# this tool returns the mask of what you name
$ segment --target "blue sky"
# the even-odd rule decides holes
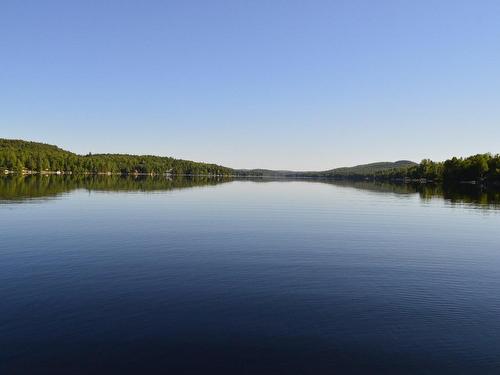
[[[305,1],[217,1],[103,1],[19,1],[3,0],[0,4],[0,137],[27,139],[52,143],[79,153],[116,152],[156,154],[217,163],[232,167],[316,170],[374,161],[431,158],[441,160],[454,155],[466,155],[482,152],[500,152],[500,1],[423,0],[375,1]]]

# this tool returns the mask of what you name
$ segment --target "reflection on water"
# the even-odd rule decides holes
[[[152,191],[165,191],[177,189],[191,188],[197,186],[214,185],[227,182],[227,179],[201,176],[154,177],[146,176],[122,176],[114,175],[110,176],[100,175],[72,175],[17,176],[13,175],[0,178],[0,202],[31,200],[34,199],[48,199],[79,189],[84,189],[94,191],[139,191],[143,192]]]
[[[228,178],[218,178],[202,176],[185,176],[163,177],[137,176],[70,175],[60,176],[53,175],[37,176],[21,176],[11,175],[0,178],[0,203],[27,201],[35,199],[50,199],[77,189],[85,189],[91,191],[164,191],[197,187],[226,183],[235,180]],[[435,199],[443,199],[452,204],[465,204],[477,208],[500,208],[500,189],[486,189],[479,186],[463,184],[450,186],[438,184],[412,184],[366,181],[342,181],[322,179],[307,179],[306,181],[371,191],[371,192],[388,193],[404,195],[417,195],[424,201]],[[251,181],[263,183],[277,181],[272,179],[251,179]]]
[[[418,194],[421,199],[425,201],[433,199],[443,199],[453,204],[467,204],[479,208],[500,208],[500,189],[486,189],[479,186],[468,184],[442,185],[444,184],[411,184],[367,181],[357,182],[336,181],[332,183],[338,186],[344,186],[384,193],[405,194]]]

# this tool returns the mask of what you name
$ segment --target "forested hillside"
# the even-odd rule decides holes
[[[0,139],[0,170],[19,171],[45,172],[98,173],[143,174],[166,174],[164,173],[195,175],[229,175],[233,173],[231,169],[213,164],[209,164],[158,156],[144,155],[109,154],[79,155],[48,144],[18,140]]]
[[[484,154],[479,154],[465,158],[460,158],[454,157],[443,162],[435,162],[425,158],[421,163],[417,164],[409,161],[400,161],[393,163],[376,163],[358,166],[350,168],[340,168],[329,171],[319,173],[318,176],[327,177],[353,179],[368,178],[382,180],[391,180],[402,179],[419,180],[424,179],[428,181],[445,182],[500,182],[500,155]]]
[[[331,177],[362,177],[374,175],[384,173],[388,171],[401,169],[413,167],[417,165],[417,163],[410,161],[404,160],[393,162],[379,162],[367,164],[359,165],[352,167],[348,167],[338,168],[323,172],[319,172],[324,176]]]
[[[419,164],[405,160],[394,162],[381,162],[316,172],[275,171],[262,169],[246,170],[236,170],[213,164],[209,164],[158,156],[146,155],[111,154],[78,155],[55,146],[41,143],[16,140],[0,139],[0,171],[25,172],[96,173],[129,174],[162,174],[224,176],[298,177],[345,179],[365,179],[388,180],[405,179],[416,180],[423,179],[432,181],[455,182],[473,181],[478,182],[500,182],[500,155],[480,154],[464,158],[454,158],[441,162],[436,162],[426,159]]]
[[[500,155],[484,154],[480,154],[464,158],[454,158],[441,162],[436,162],[426,159],[419,164],[405,160],[394,162],[382,162],[315,172],[276,171],[259,169],[251,170],[236,170],[237,174],[244,176],[292,177],[307,178],[325,178],[355,180],[371,179],[376,180],[422,180],[440,182],[489,182],[500,183]]]
[[[423,160],[420,164],[408,168],[404,168],[389,170],[381,173],[376,177],[394,179],[398,178],[423,179],[435,181],[454,182],[461,182],[470,181],[481,182],[485,181],[496,182],[500,182],[500,154],[494,155],[488,153],[486,154],[479,154],[465,158],[460,158],[454,157],[443,162],[435,162],[428,159]]]
[[[339,178],[363,178],[373,176],[378,173],[386,172],[392,170],[397,170],[418,165],[417,163],[410,161],[398,161],[396,162],[380,162],[354,166],[355,167],[345,167],[324,171],[299,172],[293,171],[278,171],[262,169],[244,170],[237,170],[237,174],[244,176],[260,176],[283,177],[316,177]]]

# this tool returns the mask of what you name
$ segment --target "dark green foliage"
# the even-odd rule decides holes
[[[82,173],[143,174],[166,174],[207,175],[232,175],[232,170],[218,165],[194,162],[165,157],[147,155],[99,154],[78,155],[51,145],[40,143],[15,140],[0,139],[0,169],[18,172],[26,171],[41,172],[70,172],[75,174]]]
[[[482,154],[478,154],[465,158],[457,158],[455,157],[444,162],[434,162],[426,159],[416,166],[404,169],[390,171],[385,177],[390,178],[426,179],[427,180],[449,182],[489,182],[496,183],[500,182],[500,155]]]
[[[409,161],[386,162],[374,163],[345,168],[339,168],[326,171],[312,172],[274,171],[261,169],[251,170],[237,170],[236,173],[241,176],[286,177],[311,178],[325,178],[355,180],[417,180],[436,181],[449,183],[462,182],[471,182],[500,184],[500,155],[480,154],[465,158],[453,158],[440,163],[425,159],[419,164]]]
[[[275,171],[262,169],[250,170],[234,170],[217,165],[149,155],[105,154],[89,154],[82,156],[47,144],[17,140],[0,139],[0,171],[5,170],[17,172],[29,171],[34,172],[60,172],[76,174],[99,174],[103,173],[116,174],[154,174],[225,176],[233,175],[244,176],[318,178],[348,179],[361,180],[365,179],[388,180],[401,180],[406,179],[451,182],[490,182],[496,184],[500,183],[500,155],[480,154],[465,158],[453,158],[440,163],[425,159],[419,164],[409,161],[386,162],[366,164],[348,168],[339,168],[326,171],[314,172]]]

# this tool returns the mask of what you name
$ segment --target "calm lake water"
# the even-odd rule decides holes
[[[172,180],[52,176],[40,178],[0,178],[0,373],[173,373],[213,374],[449,373],[500,373],[500,195],[481,192],[475,187],[462,187],[461,192],[433,187],[419,187],[366,183],[329,183],[325,181],[237,181],[197,179]]]

